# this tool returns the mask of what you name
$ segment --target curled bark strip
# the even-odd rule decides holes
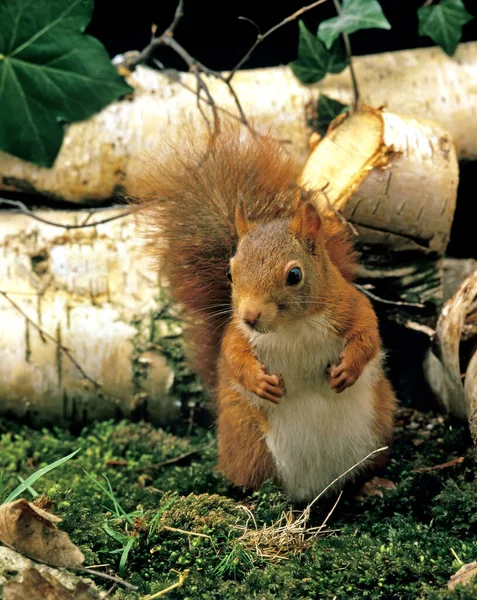
[[[438,319],[435,338],[433,344],[426,357],[424,365],[425,374],[431,388],[439,401],[445,409],[454,415],[462,419],[469,419],[470,430],[476,442],[477,434],[477,329],[473,329],[473,325],[477,306],[477,270],[466,278],[452,298],[446,302]],[[473,336],[468,333],[474,331]]]

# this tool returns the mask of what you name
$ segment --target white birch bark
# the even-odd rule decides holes
[[[47,196],[78,202],[102,200],[112,197],[128,180],[130,159],[139,152],[155,146],[165,132],[180,131],[181,122],[200,118],[193,95],[177,83],[169,81],[163,74],[140,66],[127,80],[135,89],[134,99],[114,103],[89,120],[68,126],[62,149],[52,169],[44,169],[0,152],[0,189],[41,193]],[[354,58],[354,62],[364,104],[375,107],[386,106],[390,111],[438,121],[454,140],[459,159],[477,159],[477,41],[460,45],[454,58],[450,58],[438,48],[417,49]],[[349,72],[327,76],[321,83],[305,87],[294,76],[289,68],[285,67],[238,71],[233,83],[245,112],[258,126],[273,127],[276,137],[286,140],[291,153],[303,164],[308,156],[308,142],[310,131],[306,118],[321,92],[348,104],[353,99]],[[236,112],[232,98],[224,85],[213,79],[208,79],[210,90],[218,105]],[[195,89],[194,76],[186,73],[181,75],[183,82]]]
[[[41,422],[80,423],[98,418],[129,416],[140,410],[153,421],[165,423],[176,418],[178,408],[170,393],[174,376],[165,359],[157,350],[137,356],[137,349],[143,341],[134,320],[146,321],[156,308],[159,292],[158,277],[149,267],[148,261],[140,250],[133,217],[129,216],[92,228],[66,231],[37,221],[25,215],[2,213],[0,219],[0,290],[6,293],[30,319],[56,340],[43,339],[32,323],[4,297],[0,295],[0,412]],[[38,215],[56,222],[77,223],[85,217],[78,212],[42,211]],[[87,380],[59,347],[58,342],[67,347],[88,377],[101,385],[98,389]],[[139,381],[134,374],[139,362],[145,372]]]

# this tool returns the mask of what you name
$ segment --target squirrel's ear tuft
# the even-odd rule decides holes
[[[245,236],[252,229],[251,224],[249,220],[246,206],[243,198],[239,196],[238,202],[235,213],[235,225],[236,229],[239,239]]]
[[[295,215],[291,220],[290,229],[293,235],[306,244],[311,250],[313,254],[316,247],[316,239],[322,223],[321,218],[316,208],[312,202],[306,202],[299,206]]]

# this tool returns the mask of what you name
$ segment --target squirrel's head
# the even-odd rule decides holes
[[[249,222],[244,204],[240,204],[236,211],[235,223],[239,241],[236,253],[230,262],[230,266],[226,274],[232,286],[232,299],[235,315],[248,329],[261,333],[273,331],[294,321],[320,311],[322,300],[326,285],[326,272],[330,265],[324,247],[321,230],[322,220],[317,210],[311,202],[305,202],[297,205],[292,217],[275,219],[265,223]]]

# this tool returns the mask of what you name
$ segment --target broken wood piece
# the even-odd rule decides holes
[[[449,134],[440,124],[371,108],[364,108],[347,118],[339,117],[333,122],[326,136],[314,147],[299,179],[301,184],[323,191],[318,200],[320,210],[340,214],[357,229],[358,234],[353,240],[362,254],[358,274],[360,282],[377,286],[370,291],[376,296],[395,301],[396,306],[403,302],[418,304],[427,302],[439,308],[443,298],[441,261],[448,243],[456,204],[458,177],[457,155]]]
[[[424,361],[424,370],[426,378],[432,390],[439,402],[448,412],[461,419],[468,419],[471,433],[475,443],[477,439],[477,331],[473,337],[468,338],[468,332],[473,330],[465,328],[469,320],[473,323],[475,307],[477,300],[477,269],[467,277],[452,298],[446,302],[442,310],[437,323],[435,337]]]

